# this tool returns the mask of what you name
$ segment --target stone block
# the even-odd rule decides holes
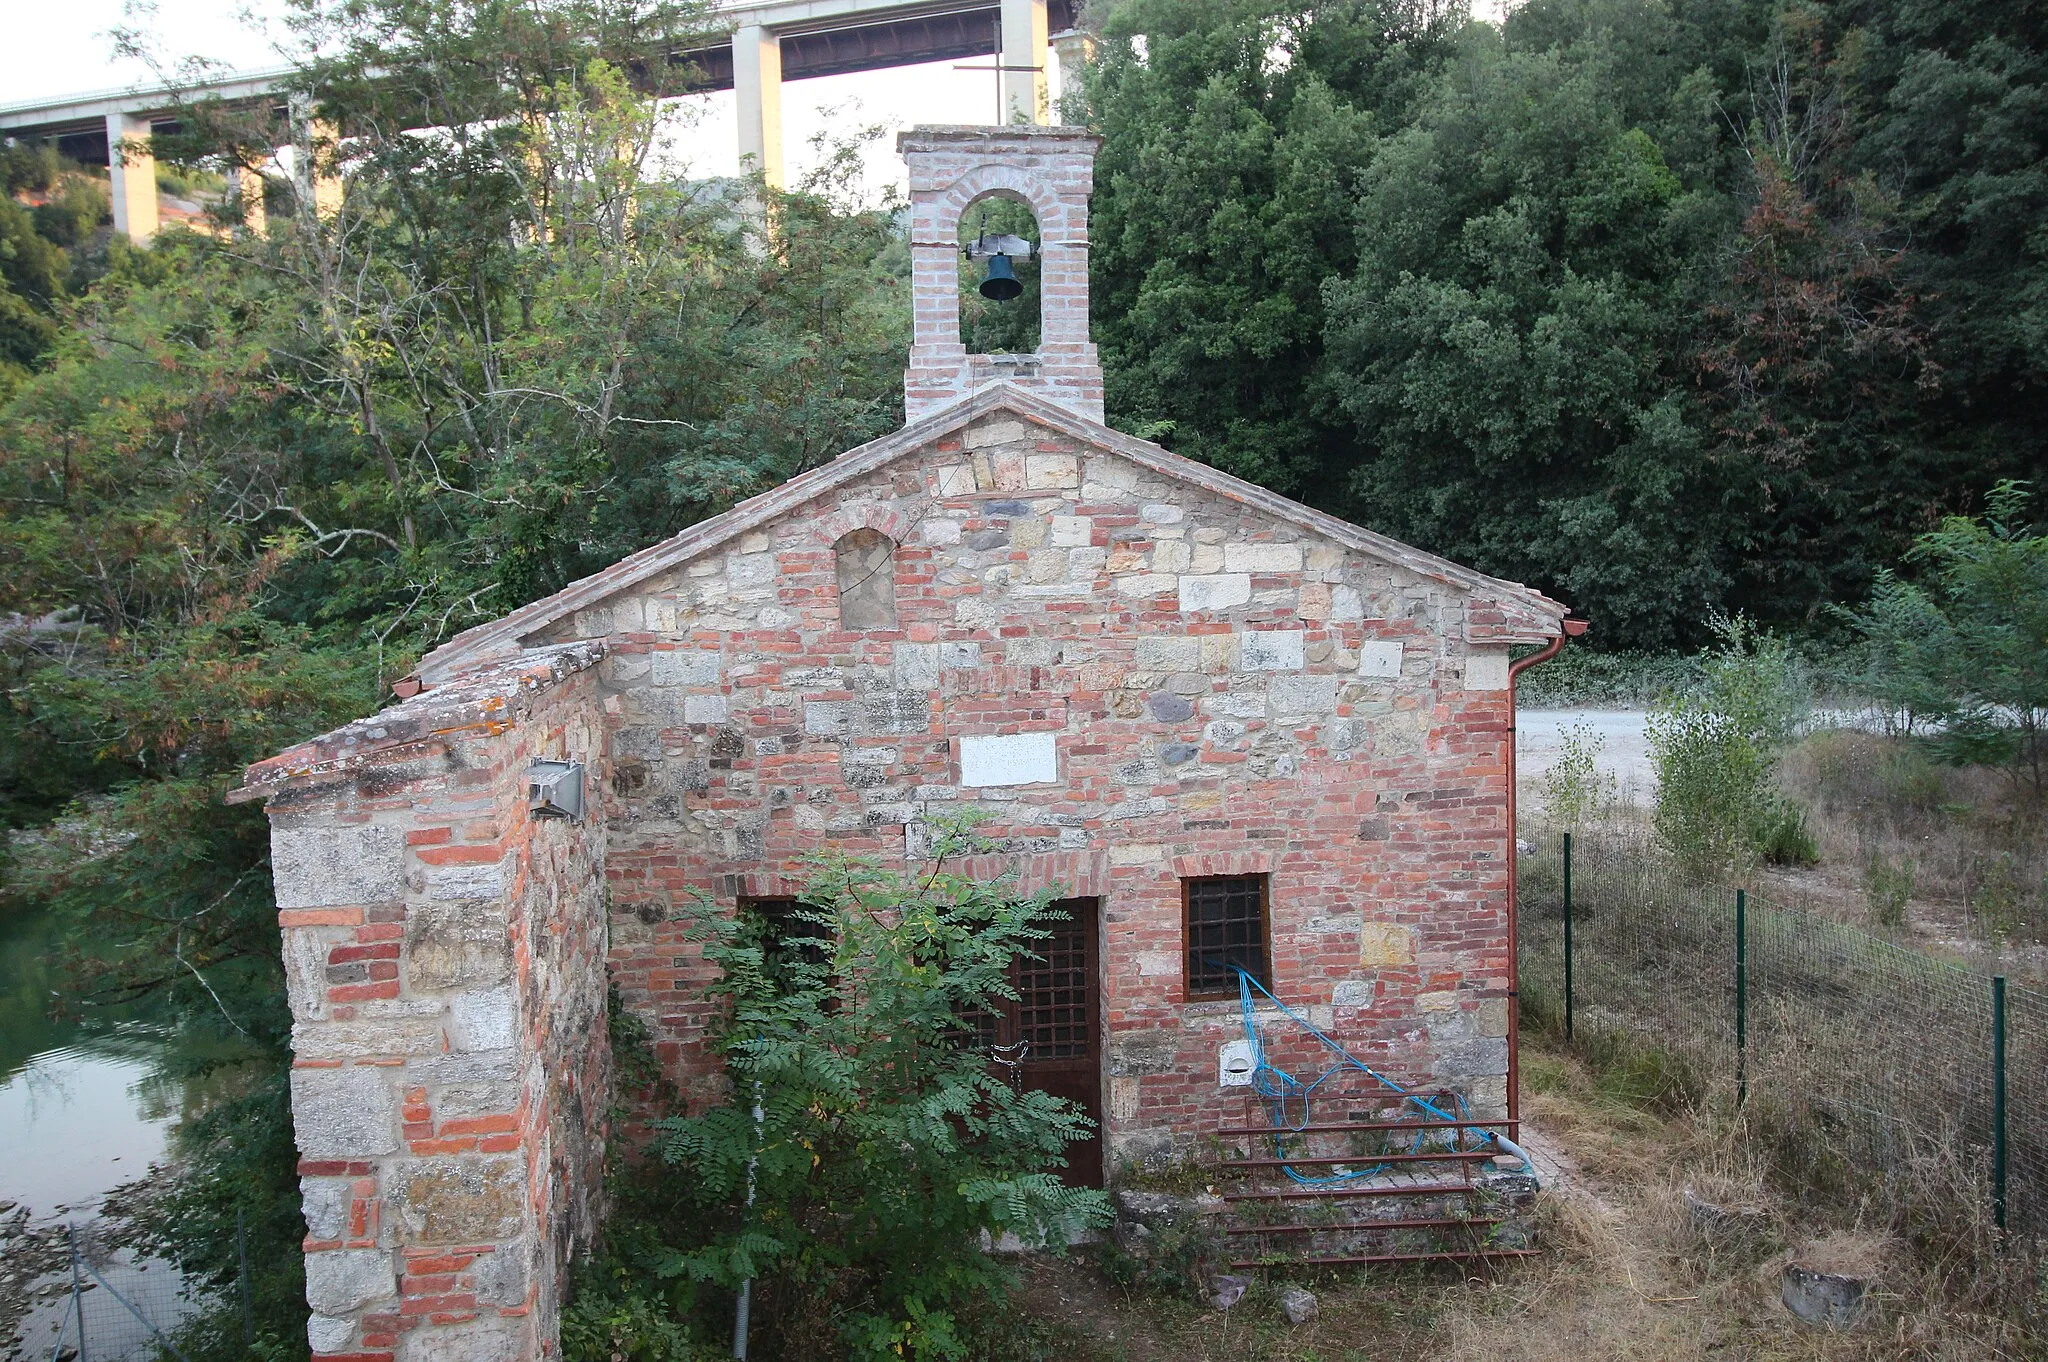
[[[1178,1032],[1156,1030],[1112,1032],[1106,1045],[1105,1072],[1108,1076],[1138,1077],[1167,1074],[1174,1071],[1180,1038]]]
[[[1090,544],[1093,532],[1093,522],[1089,517],[1068,515],[1054,515],[1050,520],[1050,544],[1055,547],[1083,547]]]
[[[652,654],[652,679],[657,686],[679,686],[692,687],[717,685],[720,681],[722,657],[718,651],[701,649],[660,650]]]
[[[309,1347],[314,1354],[335,1353],[347,1350],[354,1337],[355,1324],[352,1319],[314,1313],[309,1315],[307,1323],[307,1336]]]
[[[480,1302],[514,1308],[525,1303],[532,1274],[531,1251],[528,1240],[522,1237],[497,1246],[496,1250],[477,1259],[471,1269],[476,1294]]]
[[[1229,573],[1264,574],[1299,573],[1303,566],[1303,551],[1299,544],[1226,543],[1224,547],[1224,569]]]
[[[1268,706],[1271,713],[1278,717],[1328,714],[1336,709],[1338,678],[1331,674],[1277,675],[1270,683],[1267,690]]]
[[[461,987],[488,987],[511,977],[512,955],[503,912],[495,907],[460,901],[414,905],[407,913],[404,972],[410,988],[427,991]]]
[[[1167,672],[1198,670],[1201,664],[1199,640],[1188,637],[1141,637],[1135,641],[1135,663],[1142,668]]]
[[[332,945],[349,937],[349,933],[313,928],[294,928],[283,931],[283,960],[288,999],[294,1018],[303,1021],[319,1020],[327,1016],[326,977],[327,955]]]
[[[1305,665],[1303,632],[1298,630],[1255,630],[1239,634],[1239,670],[1247,672],[1260,671],[1300,671]]]
[[[1158,525],[1180,525],[1185,519],[1185,511],[1181,506],[1170,503],[1147,503],[1140,506],[1140,518],[1148,523]]]
[[[457,1156],[429,1158],[403,1163],[387,1174],[388,1202],[397,1215],[402,1239],[411,1244],[484,1244],[515,1237],[521,1230],[526,1181],[522,1159]]]
[[[340,1240],[346,1234],[351,1196],[351,1180],[346,1178],[320,1177],[301,1177],[300,1182],[303,1215],[307,1225],[307,1237],[316,1240]]]
[[[865,696],[855,701],[809,701],[804,704],[804,726],[807,734],[845,738],[928,732],[930,720],[928,692],[921,691],[889,691]]]
[[[507,985],[457,994],[450,1002],[448,1030],[452,1047],[458,1051],[471,1052],[506,1050],[514,1048],[518,1040],[518,1019],[515,987]]]
[[[1059,778],[1055,735],[1049,732],[1023,734],[963,737],[959,741],[961,784],[970,787],[1007,786],[1054,782]]]
[[[931,691],[937,689],[940,683],[940,664],[939,645],[932,643],[899,643],[893,645],[894,672],[895,684],[906,689]]]
[[[1028,487],[1035,489],[1055,489],[1076,488],[1080,487],[1080,471],[1077,456],[1062,454],[1029,454],[1025,460],[1025,480]]]
[[[379,1249],[339,1249],[305,1254],[306,1299],[315,1313],[330,1316],[345,1315],[372,1301],[393,1298],[398,1294],[392,1255]]]
[[[1363,597],[1356,588],[1344,585],[1337,585],[1332,589],[1331,598],[1330,618],[1334,621],[1355,621],[1364,619]]]
[[[1136,1119],[1140,1110],[1142,1087],[1141,1081],[1134,1077],[1117,1077],[1109,1080],[1110,1111],[1109,1116],[1112,1121],[1123,1122]]]
[[[1366,1008],[1372,1006],[1377,990],[1376,981],[1371,979],[1347,979],[1338,982],[1333,990],[1332,1005],[1336,1007]]]
[[[1179,579],[1179,607],[1182,612],[1218,611],[1249,604],[1251,591],[1249,576],[1241,573],[1220,573],[1208,575],[1182,575]]]
[[[1120,595],[1136,599],[1148,598],[1173,592],[1182,579],[1175,574],[1167,573],[1137,573],[1115,577],[1114,587]]]
[[[395,901],[404,895],[404,842],[401,828],[376,825],[273,827],[272,858],[276,903],[280,910],[373,904]]]
[[[684,697],[683,715],[685,723],[693,725],[716,725],[725,723],[729,715],[729,703],[725,695],[708,695],[695,694]]]
[[[405,1356],[431,1358],[433,1362],[508,1362],[512,1359],[536,1358],[542,1356],[531,1337],[532,1320],[530,1316],[504,1316],[486,1313],[473,1319],[437,1326],[418,1343],[430,1345],[431,1353],[417,1347]]]
[[[1439,1041],[1436,1046],[1436,1074],[1441,1079],[1475,1078],[1499,1075],[1506,1073],[1508,1056],[1506,1039],[1502,1038],[1481,1038],[1477,1039]]]
[[[1402,673],[1404,646],[1400,640],[1367,640],[1360,645],[1357,671],[1360,676],[1387,679],[1399,678]]]
[[[1193,704],[1187,698],[1169,691],[1154,692],[1147,700],[1147,706],[1153,718],[1164,723],[1178,723],[1190,719],[1194,712]]]
[[[1361,926],[1360,965],[1370,968],[1406,967],[1415,961],[1413,929],[1395,923],[1368,921]]]
[[[495,900],[501,898],[504,892],[504,873],[502,863],[481,865],[454,865],[429,867],[423,874],[428,900],[440,902]]]
[[[316,1159],[361,1159],[391,1153],[397,1149],[397,1106],[388,1072],[380,1068],[295,1068],[290,1075],[292,1109],[299,1150],[304,1157]]]
[[[775,556],[768,553],[735,555],[729,558],[727,564],[727,580],[734,589],[749,589],[772,585],[776,579],[777,567]]]

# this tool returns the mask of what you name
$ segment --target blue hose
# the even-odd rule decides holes
[[[1252,1085],[1266,1106],[1270,1125],[1277,1130],[1302,1132],[1310,1126],[1312,1101],[1318,1089],[1335,1076],[1348,1072],[1361,1072],[1404,1100],[1425,1119],[1462,1122],[1469,1119],[1469,1108],[1462,1098],[1452,1094],[1455,1116],[1427,1098],[1412,1092],[1355,1058],[1337,1041],[1290,1008],[1241,967],[1231,964],[1239,979],[1242,1018],[1254,1065]],[[1256,1016],[1254,989],[1289,1019],[1338,1056],[1338,1062],[1307,1084],[1268,1061]],[[1388,1170],[1384,1163],[1372,1167],[1322,1175],[1305,1174],[1283,1163],[1282,1172],[1295,1183],[1306,1186],[1333,1185],[1371,1177]],[[1480,1137],[1521,1161],[1528,1176],[1535,1177],[1534,1163],[1521,1147],[1495,1131],[1479,1130]],[[1418,1132],[1409,1152],[1420,1152],[1428,1132]],[[1284,1160],[1283,1136],[1275,1135],[1275,1156]],[[1294,1120],[1292,1109],[1298,1102],[1299,1120]]]

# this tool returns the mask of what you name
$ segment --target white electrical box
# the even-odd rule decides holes
[[[1256,1066],[1250,1042],[1245,1040],[1227,1042],[1220,1048],[1218,1056],[1219,1074],[1219,1085],[1223,1087],[1244,1087],[1252,1085]]]

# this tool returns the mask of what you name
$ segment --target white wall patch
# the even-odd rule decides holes
[[[1365,677],[1394,679],[1401,675],[1404,646],[1400,640],[1368,640],[1360,644],[1358,674]]]
[[[1508,689],[1509,681],[1509,657],[1505,648],[1475,649],[1468,654],[1466,665],[1466,689],[1476,691],[1495,691]]]
[[[1248,1087],[1253,1085],[1256,1067],[1249,1040],[1234,1040],[1221,1045],[1218,1054],[1218,1083],[1224,1087]]]
[[[1058,780],[1058,764],[1054,733],[1048,732],[1009,735],[965,737],[960,739],[961,784],[970,787],[989,787],[1053,782]]]

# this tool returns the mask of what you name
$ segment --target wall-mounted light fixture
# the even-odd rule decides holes
[[[544,760],[535,760],[527,773],[529,811],[534,817],[557,818],[581,821],[584,810],[584,768],[582,763]]]

